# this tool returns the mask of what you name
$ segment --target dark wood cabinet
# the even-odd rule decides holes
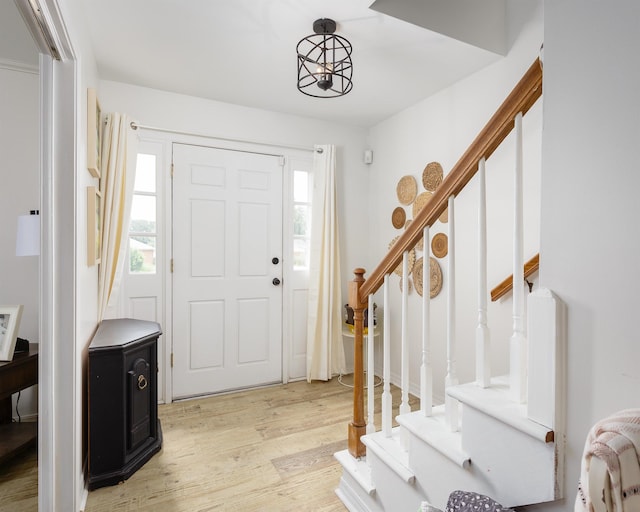
[[[157,412],[157,341],[162,332],[160,326],[155,322],[129,319],[102,320],[89,348],[89,489],[116,484],[127,479],[161,449],[162,435]]]
[[[38,344],[30,343],[28,352],[14,354],[12,361],[0,363],[0,463],[35,444],[37,440],[38,422],[12,422],[12,404],[11,397],[14,393],[38,383]]]

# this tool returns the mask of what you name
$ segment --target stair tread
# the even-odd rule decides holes
[[[402,446],[400,438],[400,429],[396,427],[392,431],[392,437],[387,437],[382,430],[362,437],[362,441],[371,451],[407,483],[413,483],[415,476],[409,465],[409,459],[408,452]]]
[[[438,406],[433,408],[431,416],[425,416],[423,412],[417,411],[402,415],[397,416],[396,420],[402,427],[407,429],[415,436],[434,448],[461,467],[467,467],[470,461],[470,457],[462,448],[462,441],[461,432],[452,432],[446,424],[445,419],[444,406]]]
[[[482,388],[474,383],[470,383],[452,386],[446,390],[447,394],[465,405],[470,406],[511,426],[543,442],[549,442],[553,440],[553,430],[532,420],[528,417],[526,404],[517,403],[511,397],[509,389],[508,377],[496,377],[491,379],[491,385],[487,388]]]
[[[334,454],[334,458],[336,458],[346,472],[350,474],[358,483],[367,494],[372,495],[375,493],[375,487],[372,479],[371,470],[365,459],[356,459],[347,450],[343,450]]]

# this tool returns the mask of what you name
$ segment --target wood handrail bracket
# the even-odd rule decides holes
[[[367,452],[360,439],[367,429],[364,420],[362,347],[363,339],[363,311],[369,295],[376,292],[383,284],[385,275],[389,274],[400,264],[404,252],[413,248],[422,237],[424,227],[435,222],[447,207],[449,197],[458,195],[477,172],[478,164],[482,158],[488,159],[496,149],[514,128],[514,120],[518,113],[525,115],[542,94],[542,69],[540,61],[536,59],[466,151],[446,176],[429,201],[413,220],[366,280],[363,278],[364,269],[355,269],[356,278],[349,284],[349,301],[354,310],[354,420],[349,426],[349,436],[348,445],[350,454],[354,457],[361,457]]]
[[[504,280],[491,291],[491,301],[496,301],[510,291],[513,287],[513,274]],[[524,264],[524,277],[525,279],[534,273],[539,270],[539,254],[537,254]]]

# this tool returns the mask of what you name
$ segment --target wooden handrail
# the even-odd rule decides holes
[[[429,201],[421,210],[360,288],[360,302],[366,302],[368,295],[376,292],[382,284],[385,275],[391,273],[401,262],[403,253],[413,248],[422,237],[424,226],[433,224],[447,207],[448,198],[452,195],[456,196],[472,178],[476,174],[478,163],[483,157],[487,159],[510,133],[514,126],[514,118],[520,111],[524,116],[542,94],[542,70],[540,62],[537,58],[466,151],[446,176]]]
[[[491,291],[491,301],[495,301],[510,291],[513,287],[513,274],[504,280]],[[539,270],[539,254],[537,254],[524,264],[524,277],[525,279],[535,272]]]
[[[436,190],[430,200],[412,221],[371,274],[368,279],[364,280],[364,269],[359,268],[354,271],[356,278],[349,283],[349,302],[354,310],[354,414],[348,430],[348,452],[354,457],[361,457],[367,453],[360,437],[365,434],[363,391],[364,384],[362,367],[364,310],[369,295],[376,292],[383,284],[385,275],[389,274],[399,265],[405,251],[412,249],[422,237],[424,227],[434,223],[447,207],[449,197],[458,195],[475,174],[481,159],[489,157],[513,129],[515,117],[519,112],[524,116],[542,94],[542,66],[537,58],[521,79]]]

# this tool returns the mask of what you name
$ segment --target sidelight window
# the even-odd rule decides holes
[[[157,197],[156,174],[157,157],[153,154],[138,153],[137,160],[134,188],[129,229],[129,271],[133,274],[156,274],[157,225]]]
[[[310,254],[311,216],[312,174],[306,171],[294,170],[293,175],[293,262],[294,270],[304,270],[309,268]]]

